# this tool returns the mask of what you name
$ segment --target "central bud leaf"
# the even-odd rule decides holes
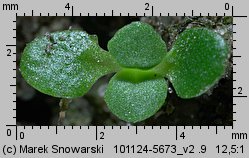
[[[148,69],[153,67],[160,63],[166,53],[166,43],[162,40],[160,35],[154,30],[152,26],[141,22],[134,22],[117,31],[113,38],[108,42],[108,49],[111,54],[117,61],[122,67],[131,68]]]
[[[117,78],[120,80],[128,81],[130,82],[137,83],[142,82],[148,80],[156,79],[157,78],[162,76],[160,76],[150,69],[148,70],[139,69],[131,68],[125,68],[123,69],[117,73]]]

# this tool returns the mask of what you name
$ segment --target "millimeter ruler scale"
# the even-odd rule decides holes
[[[109,157],[150,158],[181,157],[198,158],[196,157],[244,158],[249,157],[249,144],[248,137],[249,127],[248,123],[249,117],[248,113],[249,109],[248,92],[249,88],[248,63],[249,56],[247,52],[248,39],[247,39],[249,24],[247,15],[248,13],[248,5],[247,1],[236,1],[228,0],[214,1],[216,0],[202,1],[195,0],[183,1],[178,0],[172,1],[165,0],[157,1],[146,0],[140,1],[133,1],[129,0],[123,1],[111,0],[99,1],[95,0],[87,1],[76,0],[72,1],[66,0],[46,1],[18,0],[20,1],[4,0],[0,2],[1,30],[1,59],[1,103],[0,118],[1,122],[0,129],[0,157],[16,157],[20,158],[35,157],[61,157],[88,158],[93,157],[100,158]],[[22,108],[17,106],[17,74],[19,61],[17,61],[17,56],[21,54],[22,50],[17,49],[18,45],[17,40],[19,32],[17,25],[19,17],[25,17],[29,18],[34,16],[39,17],[82,17],[91,16],[108,17],[130,16],[136,19],[149,16],[158,16],[173,17],[177,16],[188,17],[201,17],[206,16],[225,17],[223,16],[232,17],[232,55],[231,59],[232,67],[233,92],[232,99],[232,124],[221,123],[220,125],[208,124],[198,125],[194,124],[182,125],[133,125],[129,124],[104,126],[106,125],[66,126],[49,125],[37,124],[32,125],[26,124],[19,124],[18,119],[18,110]],[[29,29],[29,19],[23,29]],[[26,115],[33,115],[34,110]],[[42,113],[42,111],[34,111],[37,113]]]

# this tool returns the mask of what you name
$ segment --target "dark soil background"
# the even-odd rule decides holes
[[[127,24],[133,21],[142,21],[151,24],[162,37],[165,41],[168,49],[171,49],[177,35],[188,28],[195,27],[204,27],[209,28],[220,34],[227,42],[232,49],[232,17],[17,17],[17,68],[19,68],[19,63],[22,52],[26,44],[34,39],[37,35],[43,35],[48,32],[63,30],[71,28],[84,30],[90,34],[97,34],[100,46],[106,50],[108,40],[112,37],[117,30]],[[170,85],[169,92],[165,103],[162,107],[155,115],[144,121],[134,124],[135,125],[184,125],[188,126],[203,125],[233,125],[233,112],[232,98],[233,93],[232,68],[232,62],[230,58],[230,62],[227,67],[227,72],[219,82],[209,91],[201,96],[191,99],[181,99],[176,95],[172,86]],[[99,79],[85,96],[73,100],[68,111],[66,113],[66,118],[63,123],[65,125],[131,125],[119,119],[109,111],[103,98],[105,89],[113,73]],[[17,70],[17,125],[57,125],[59,110],[59,99],[40,93],[27,84],[21,75]]]

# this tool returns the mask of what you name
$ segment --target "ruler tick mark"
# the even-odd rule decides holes
[[[74,14],[73,13],[74,11],[73,7],[74,8],[72,5],[72,17]]]
[[[248,16],[234,16],[232,17],[239,18],[246,18]]]
[[[151,9],[152,7],[152,17],[154,14],[154,7],[152,5]]]
[[[248,96],[244,96],[240,95],[242,96],[232,96],[235,97],[241,98],[239,97],[243,98]]]
[[[96,140],[98,140],[98,126],[94,126],[96,127]]]
[[[232,57],[238,57],[239,58],[243,56],[237,56],[239,55],[235,56]]]
[[[234,15],[234,7],[232,5],[232,18]]]
[[[15,125],[16,131],[16,141],[18,137],[17,135],[18,131],[17,125]]]
[[[14,127],[18,125],[16,125],[5,125],[8,127]]]
[[[176,139],[177,141],[178,133],[178,126],[176,126]]]

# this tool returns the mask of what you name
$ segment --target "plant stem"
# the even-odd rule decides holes
[[[65,119],[66,111],[67,110],[70,103],[71,103],[72,99],[70,99],[62,98],[59,103],[60,109],[58,123],[58,125],[63,125],[64,119]]]

